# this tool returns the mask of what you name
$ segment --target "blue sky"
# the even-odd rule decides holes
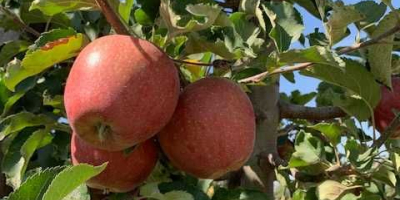
[[[294,90],[298,90],[304,93],[308,93],[316,90],[317,86],[318,88],[319,80],[311,78],[302,76],[295,72],[296,80],[295,84],[290,83],[283,78],[281,78],[281,92],[289,93]],[[315,28],[319,28],[322,32],[324,29],[321,21],[309,14],[308,12],[301,8],[298,9],[303,17],[303,19],[305,26],[304,34],[307,35],[313,32]],[[349,46],[353,44],[355,40],[355,35],[357,32],[354,26],[350,27],[351,31],[351,35],[347,37],[337,45],[342,46]],[[362,0],[342,0],[346,4],[352,4],[360,2]],[[395,8],[400,8],[400,0],[393,0],[392,2]],[[302,48],[301,44],[295,43],[290,47],[295,48]],[[315,102],[311,102],[307,105],[315,106]],[[380,0],[374,0],[380,4]]]

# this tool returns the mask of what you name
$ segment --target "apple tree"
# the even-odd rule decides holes
[[[1,157],[0,198],[11,200],[43,199],[47,200],[98,199],[214,200],[309,199],[335,200],[400,199],[400,127],[400,45],[400,11],[391,0],[340,1],[335,0],[49,0],[0,0],[0,125]],[[96,108],[105,101],[113,110],[106,112],[121,124],[128,125],[129,133],[138,135],[152,132],[132,143],[125,138],[108,137],[113,126],[101,123],[95,128],[102,138],[101,142],[92,141],[93,146],[86,146],[88,128],[77,127],[70,105],[75,104],[75,113]],[[303,76],[320,80],[317,90],[309,93],[296,90],[290,93],[283,93],[279,81],[286,80],[296,85]],[[142,54],[152,58],[151,65],[159,68],[129,79],[132,83],[121,88],[118,84],[139,67],[144,68],[148,65]],[[305,27],[316,26],[305,19],[305,14],[317,19],[323,28],[305,34]],[[125,38],[144,45],[140,50],[132,50]],[[135,178],[135,183],[121,189],[127,176]],[[213,169],[208,163],[230,163],[223,168]],[[85,56],[90,48],[102,53],[98,56]],[[192,145],[189,152],[179,148],[188,142]],[[171,75],[153,75],[168,68]],[[133,100],[127,107],[119,107],[122,101]],[[152,106],[139,112],[137,108],[148,103]],[[149,80],[160,84],[154,87],[146,87]],[[192,106],[191,112],[179,107],[182,104]],[[194,152],[208,160],[200,160],[193,156]],[[187,166],[199,165],[196,173]],[[139,123],[120,122],[128,119],[140,121]],[[98,187],[100,178],[103,184],[113,184],[103,187]],[[107,63],[97,64],[106,55]],[[206,119],[218,116],[216,123]],[[100,157],[103,162],[90,163]],[[88,97],[97,90],[96,98]],[[230,147],[224,152],[218,150],[223,147]],[[173,82],[177,88],[167,88]],[[143,84],[147,91],[138,90]],[[72,85],[70,79],[80,80]],[[152,115],[164,118],[145,118]],[[115,93],[108,93],[115,85]],[[142,129],[137,128],[136,124],[143,125]],[[120,44],[125,48],[114,48]],[[153,109],[161,109],[154,114]]]

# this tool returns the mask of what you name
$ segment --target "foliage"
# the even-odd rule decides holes
[[[222,76],[237,81],[263,72],[276,70],[300,63],[315,63],[312,67],[300,70],[300,75],[316,78],[321,81],[317,91],[307,94],[295,91],[290,94],[281,93],[281,99],[295,104],[304,105],[315,99],[317,106],[338,106],[347,113],[347,117],[320,122],[301,120],[283,120],[280,127],[293,126],[287,135],[283,136],[290,154],[287,158],[289,165],[276,168],[276,175],[279,185],[275,191],[275,198],[299,200],[312,199],[341,199],[345,200],[364,199],[399,199],[400,145],[399,141],[388,141],[385,148],[370,148],[376,133],[366,134],[366,129],[358,124],[369,122],[380,99],[380,85],[391,87],[391,76],[399,73],[398,35],[390,35],[377,44],[343,55],[339,55],[337,45],[351,34],[358,35],[355,42],[365,41],[384,33],[399,23],[400,13],[387,1],[377,2],[370,0],[349,4],[340,1],[298,0],[277,1],[243,0],[233,8],[224,8],[221,2],[210,0],[111,0],[111,5],[136,36],[150,41],[161,48],[172,58],[189,62],[185,64],[178,63],[183,82],[193,82],[205,76]],[[19,34],[15,40],[0,40],[0,134],[2,157],[1,170],[13,192],[4,199],[89,199],[89,190],[83,183],[103,170],[105,166],[92,166],[86,165],[70,166],[69,148],[70,132],[63,104],[63,91],[66,79],[74,59],[89,42],[99,37],[114,33],[94,0],[0,0],[1,8],[9,10],[12,14],[0,11],[0,28]],[[108,194],[111,199],[206,200],[250,200],[267,199],[267,195],[253,187],[230,188],[222,181],[200,180],[177,171],[163,157],[151,176],[135,193],[119,194]],[[304,28],[310,26],[298,10],[304,10],[321,21],[325,29],[305,35]],[[273,75],[258,83],[240,83],[247,92],[251,85],[269,85],[281,75]],[[217,59],[227,61],[228,67],[197,66],[200,63],[210,63]],[[289,72],[281,76],[295,84],[297,76]],[[39,38],[26,30],[21,24],[31,27],[41,34]],[[301,44],[304,48],[298,49],[291,48],[294,43]],[[23,23],[15,23],[15,15]]]

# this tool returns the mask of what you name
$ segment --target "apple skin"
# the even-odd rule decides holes
[[[129,153],[122,151],[107,151],[95,148],[79,138],[74,132],[71,141],[71,156],[73,165],[76,165],[80,163],[85,163],[96,166],[100,165],[106,162],[108,162],[106,169],[98,175],[87,181],[87,185],[92,188],[110,191],[111,192],[127,192],[133,190],[149,176],[154,168],[158,160],[158,149],[154,141],[151,139],[139,144]]]
[[[400,111],[400,77],[392,77],[392,83],[393,91],[391,91],[387,88],[384,86],[381,87],[381,99],[378,105],[375,107],[374,112],[375,124],[378,131],[382,133],[391,122],[394,119],[395,115],[392,109]],[[391,135],[391,138],[394,139],[400,138],[400,128],[398,128],[396,132]]]
[[[84,140],[97,148],[112,151],[119,151],[135,145],[152,137],[166,125],[172,116],[178,101],[180,89],[178,73],[173,61],[157,47],[147,41],[128,36],[118,35],[108,35],[95,40],[82,50],[75,61],[67,80],[64,97],[67,117],[72,129],[76,133]]]
[[[253,150],[255,139],[255,117],[252,105],[246,93],[242,91],[240,87],[234,83],[224,78],[204,78],[191,84],[185,88],[181,95],[175,112],[171,120],[159,134],[159,142],[163,151],[169,159],[172,165],[185,172],[199,178],[215,179],[225,174],[225,173],[239,169],[249,158]]]

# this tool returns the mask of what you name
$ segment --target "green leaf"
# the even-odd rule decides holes
[[[81,184],[79,187],[72,191],[72,192],[62,199],[63,200],[88,200],[92,199],[90,197],[89,191],[86,185],[87,184]]]
[[[387,166],[383,164],[379,166],[378,170],[372,175],[373,179],[375,179],[388,185],[392,187],[396,187],[397,181],[396,174],[392,171],[391,167]]]
[[[160,14],[163,20],[169,31],[169,35],[171,38],[177,35],[185,33],[195,31],[199,31],[208,28],[213,25],[216,20],[220,14],[222,10],[221,6],[216,5],[198,4],[190,4],[186,6],[186,11],[190,13],[186,18],[184,22],[181,15],[176,14],[171,5],[171,0],[161,0],[160,9]],[[196,20],[196,18],[205,19],[202,21]],[[187,18],[191,18],[188,21]]]
[[[52,16],[49,16],[44,14],[39,10],[30,10],[31,2],[32,1],[22,1],[21,4],[19,11],[19,15],[22,20],[28,25],[32,24],[43,23],[47,23],[49,24],[49,28],[66,28],[70,26],[71,24],[71,20],[69,16],[65,13],[59,13]]]
[[[379,4],[374,1],[362,1],[355,4],[354,5],[355,9],[362,13],[366,17],[357,23],[357,24],[359,28],[363,28],[369,25],[378,21],[385,13],[387,9],[387,6],[383,3],[382,2]]]
[[[286,52],[279,55],[280,62],[285,63],[291,64],[296,63],[300,63],[311,62],[317,64],[321,64],[328,65],[340,68],[342,68],[345,66],[345,62],[334,52],[325,47],[317,46],[313,46],[311,47],[306,49],[302,49],[290,50]]]
[[[391,155],[391,159],[393,162],[394,167],[396,172],[399,173],[400,173],[400,154],[395,152],[392,152]]]
[[[53,168],[49,168],[43,171],[40,171],[37,173],[28,178],[19,188],[9,195],[9,196],[8,200],[37,200],[42,199],[42,197],[51,182],[54,178],[64,167],[57,167]]]
[[[105,163],[99,166],[93,166],[86,164],[81,164],[74,166],[68,167],[58,174],[52,181],[43,197],[43,200],[61,200],[78,187],[85,182],[91,178],[99,174],[106,168],[107,164]]]
[[[323,65],[315,65],[311,68],[300,72],[304,75],[313,77],[341,87],[349,90],[351,93],[346,95],[354,99],[359,99],[358,102],[362,104],[363,101],[366,105],[371,115],[373,112],[373,108],[379,103],[380,97],[380,86],[375,81],[371,73],[366,70],[361,64],[355,61],[348,59],[345,60],[346,64],[344,70],[338,68],[330,67]],[[360,120],[367,119],[365,118],[370,116],[359,115],[358,111],[349,107],[350,106],[358,105],[353,103],[348,103],[349,106],[343,107],[346,112],[350,115],[354,116],[358,116]]]
[[[291,3],[284,1],[279,2],[273,1],[265,1],[262,5],[264,11],[269,18],[273,27],[277,24],[279,24],[291,38],[292,43],[293,42],[297,41],[300,37],[305,27],[304,27],[302,19],[300,14],[294,7]]]
[[[314,32],[315,33],[310,33],[310,34],[306,36],[309,40],[309,45],[312,46],[316,46],[314,45],[321,46],[325,46],[329,45],[329,42],[324,33],[319,32],[319,30],[317,27]]]
[[[291,158],[289,162],[289,166],[292,167],[300,167],[307,166],[318,163],[324,160],[325,154],[323,145],[322,141],[318,138],[313,136],[309,133],[305,133],[302,129],[297,135],[295,142],[295,152],[293,153]]]
[[[333,11],[328,21],[325,25],[327,30],[327,35],[330,42],[330,46],[335,44],[341,40],[349,34],[348,31],[347,26],[352,23],[359,21],[365,18],[365,17],[360,11],[356,10],[354,6],[347,6],[343,5],[343,2],[336,2],[332,4]]]
[[[368,47],[368,61],[370,65],[372,73],[377,80],[385,85],[390,88],[392,87],[391,80],[391,73],[392,53],[393,47],[394,35],[389,35],[380,41],[386,44],[378,44]],[[382,19],[375,30],[370,37],[375,37],[381,34],[394,27],[398,23],[397,19],[399,12],[391,12]]]
[[[188,193],[192,196],[194,200],[209,200],[209,197],[204,193],[200,189],[193,185],[190,185],[186,183],[180,181],[176,181],[174,182],[168,182],[160,183],[158,186],[159,191],[163,194],[166,194],[173,191],[182,191],[186,193]]]
[[[79,33],[76,35],[64,38],[61,38],[55,41],[48,42],[43,46],[34,50],[28,52],[24,59],[20,62],[17,60],[12,61],[7,67],[7,71],[5,77],[5,83],[8,88],[12,91],[14,91],[17,84],[23,80],[31,76],[38,74],[47,69],[55,64],[73,57],[77,55],[82,48],[87,44],[87,37]],[[42,40],[46,40],[40,37],[38,43]]]
[[[309,191],[300,190],[302,189],[297,189],[293,194],[293,200],[317,200],[317,198],[314,190],[312,189],[307,190]]]
[[[136,22],[142,25],[152,25],[159,14],[160,0],[140,0],[136,1],[140,4],[140,8],[136,10],[134,14]]]
[[[12,141],[6,150],[3,158],[1,167],[2,171],[5,175],[7,185],[11,186],[14,190],[18,188],[21,184],[23,180],[24,171],[24,167],[26,162],[21,154],[21,149],[24,144],[28,139],[32,131],[22,131],[22,132],[12,137],[6,138]]]
[[[341,136],[343,131],[342,127],[339,124],[335,123],[318,123],[318,124],[311,126],[308,127],[319,131],[331,142],[333,146],[335,146],[340,143]]]
[[[34,0],[31,5],[29,9],[31,10],[38,9],[46,15],[51,16],[59,13],[66,12],[81,10],[89,10],[98,9],[98,7],[95,1],[93,0],[69,0],[65,1],[53,0]]]
[[[255,190],[237,189],[233,189],[229,190],[224,188],[217,188],[212,198],[212,200],[267,200],[269,199],[267,195],[264,193],[260,191]]]
[[[283,52],[289,49],[291,42],[292,37],[278,24],[273,28],[272,28],[269,34],[269,36],[274,42],[278,50],[278,52]]]
[[[46,125],[52,125],[56,123],[57,122],[53,119],[47,116],[42,114],[36,115],[32,113],[26,112],[21,112],[16,114],[8,116],[7,118],[3,119],[0,123],[1,125],[0,140],[2,140],[7,136],[10,134],[23,130],[24,128],[37,126]]]
[[[248,14],[240,12],[236,12],[229,16],[230,21],[232,22],[236,32],[241,36],[242,40],[248,43],[248,45],[252,45],[251,39],[258,36],[260,32],[260,29],[246,19],[247,15]]]
[[[134,0],[125,0],[123,3],[122,0],[119,4],[118,9],[118,11],[122,18],[126,23],[129,23],[129,19],[132,8],[135,2]]]
[[[13,57],[19,53],[24,51],[28,49],[28,47],[30,44],[29,42],[20,40],[16,40],[5,44],[1,49],[0,54],[0,67],[1,67],[8,63]]]
[[[264,32],[266,31],[266,26],[262,11],[260,8],[260,0],[243,0],[240,2],[239,11],[244,12],[249,15],[255,16],[258,19],[259,25]]]

